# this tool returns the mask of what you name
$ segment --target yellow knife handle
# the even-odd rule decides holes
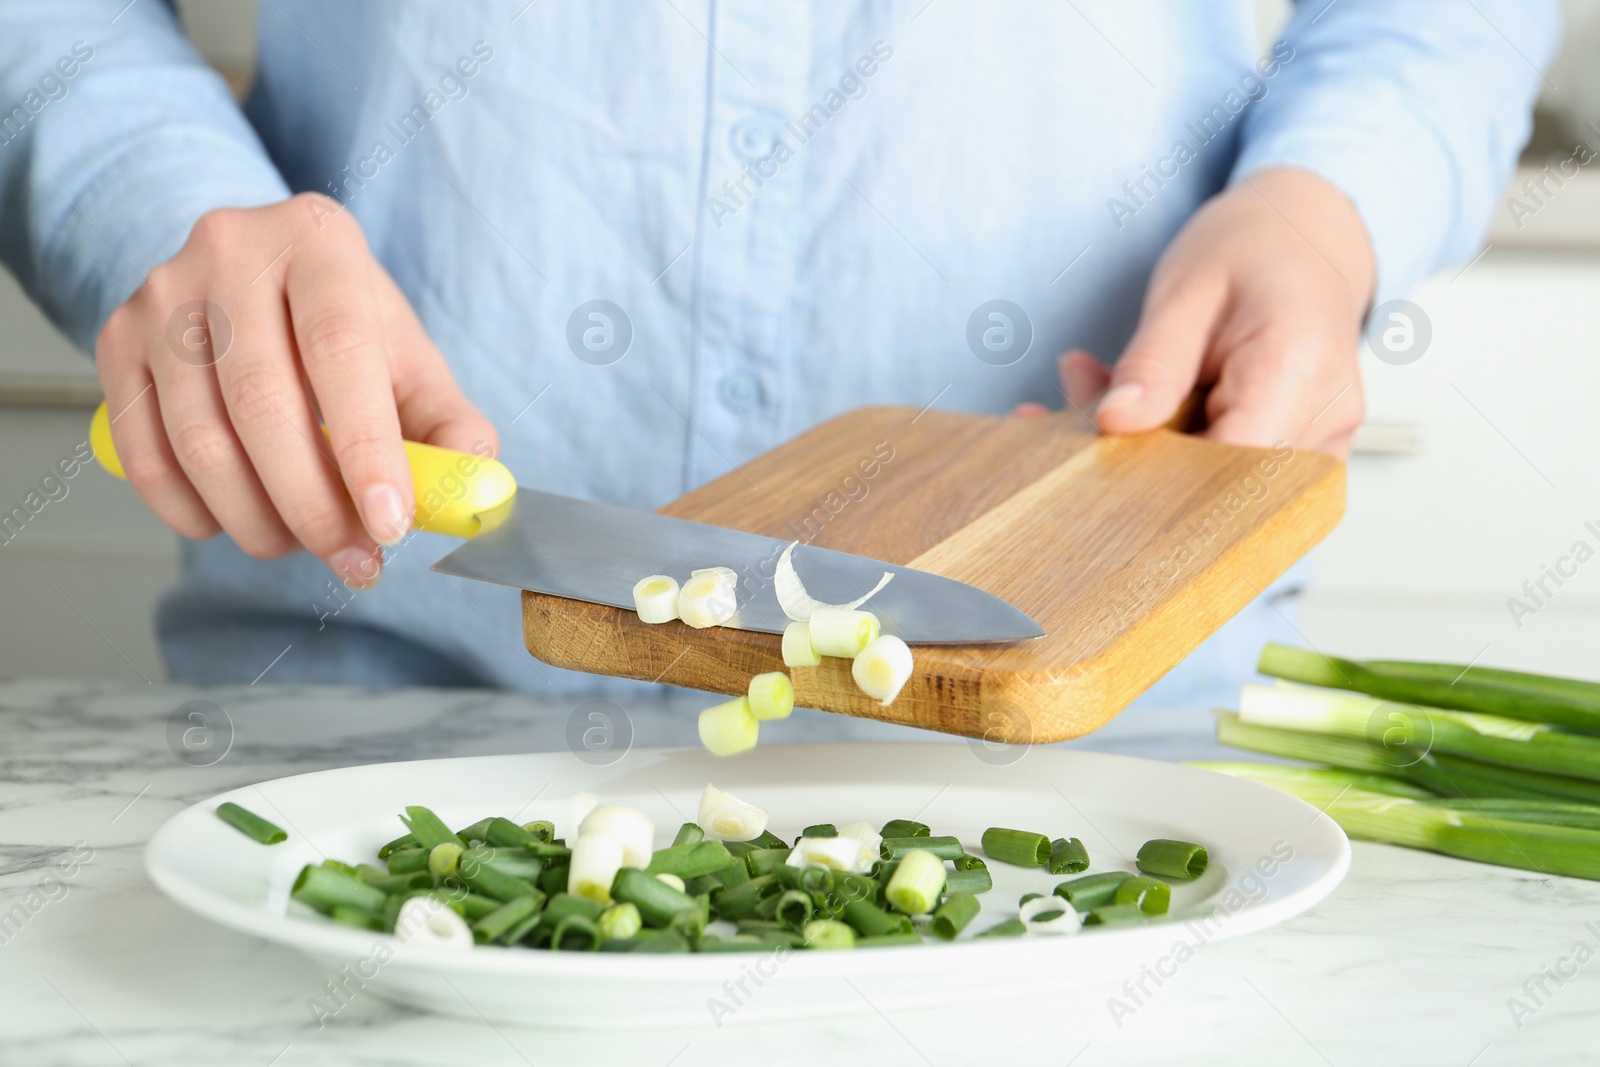
[[[406,440],[403,444],[411,468],[416,504],[414,529],[464,538],[474,537],[482,527],[480,516],[509,500],[517,490],[513,474],[496,459]],[[112,441],[107,405],[102,401],[91,420],[89,439],[99,464],[118,478],[127,478]]]

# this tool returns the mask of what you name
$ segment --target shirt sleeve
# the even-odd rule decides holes
[[[1532,106],[1559,37],[1560,17],[1557,0],[1304,0],[1298,4],[1270,61],[1277,60],[1276,76],[1262,78],[1267,91],[1248,109],[1230,185],[1265,167],[1292,166],[1318,174],[1350,197],[1366,225],[1377,263],[1377,304],[1404,295],[1425,275],[1475,254],[1529,132]]]
[[[177,253],[199,215],[222,206],[256,206],[287,198],[288,190],[223,82],[186,41],[168,0],[0,0],[0,258],[54,322],[84,350],[90,350],[105,318],[139,286],[150,268]]]

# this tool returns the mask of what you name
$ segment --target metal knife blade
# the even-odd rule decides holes
[[[662,572],[684,581],[694,569],[725,565],[738,572],[737,616],[726,625],[759,632],[781,633],[788,622],[772,590],[772,574],[787,541],[685,520],[526,489],[483,518],[483,531],[432,566],[436,572],[632,610],[632,587],[641,577]],[[998,642],[1041,637],[1045,632],[1034,620],[1002,599],[964,583],[918,570],[832,550],[800,545],[791,558],[810,596],[826,602],[848,602],[871,590],[886,570],[895,577],[865,605],[880,618],[885,630],[912,644],[965,644]]]

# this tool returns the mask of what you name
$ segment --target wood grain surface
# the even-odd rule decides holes
[[[883,559],[968,582],[1006,599],[1041,623],[1048,636],[1013,644],[915,647],[916,672],[895,702],[886,708],[856,690],[847,660],[826,659],[816,668],[784,668],[777,635],[641,623],[632,612],[525,591],[523,636],[535,657],[557,666],[731,694],[743,693],[752,674],[787,669],[800,705],[1006,743],[1044,743],[1083,735],[1104,724],[1250,601],[1336,525],[1344,509],[1344,466],[1332,457],[1288,448],[1250,449],[1221,445],[1166,430],[1130,437],[1101,437],[1071,414],[1024,419],[881,407],[847,412],[660,509],[661,513]]]

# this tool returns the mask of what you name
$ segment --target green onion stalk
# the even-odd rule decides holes
[[[1374,742],[1390,750],[1398,761],[1410,754],[1438,752],[1494,764],[1600,781],[1600,738],[1523,719],[1418,706],[1338,690],[1322,689],[1281,681],[1273,686],[1245,685],[1238,710],[1243,723],[1300,730]]]
[[[1291,794],[1322,810],[1353,837],[1432,851],[1459,858],[1550,874],[1600,880],[1600,829],[1594,829],[1600,810],[1588,811],[1586,824],[1577,822],[1577,806],[1560,803],[1481,801],[1410,797],[1362,788],[1363,776],[1261,763],[1202,763],[1197,766],[1255,780]]]
[[[1270,642],[1264,649],[1257,667],[1262,674],[1312,685],[1346,689],[1389,700],[1558,725],[1600,734],[1600,683],[1473,666],[1391,661],[1363,661],[1327,656]]]
[[[1416,754],[1394,751],[1381,743],[1246,723],[1236,712],[1218,711],[1216,735],[1220,743],[1261,753],[1328,765],[1349,771],[1395,778],[1439,796],[1513,798],[1532,800],[1557,800],[1600,807],[1600,783],[1564,776],[1493,764],[1437,751]]]

